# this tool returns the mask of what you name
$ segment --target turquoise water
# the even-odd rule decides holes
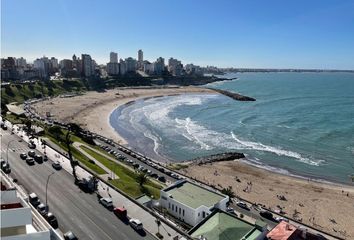
[[[153,158],[172,161],[182,161],[201,156],[228,151],[238,151],[247,154],[247,162],[278,172],[338,182],[350,183],[350,177],[354,172],[354,74],[346,73],[245,73],[241,74],[229,74],[225,77],[237,77],[237,80],[214,83],[207,86],[233,91],[256,98],[257,102],[240,102],[218,94],[207,95],[201,94],[190,94],[149,99],[118,108],[112,114],[110,118],[111,125],[124,137],[128,140],[131,147]]]

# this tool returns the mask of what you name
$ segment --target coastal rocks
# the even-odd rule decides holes
[[[201,157],[190,160],[190,161],[199,165],[215,162],[226,161],[232,161],[236,159],[245,158],[245,156],[243,153],[233,152],[224,152],[226,153],[215,154],[204,157]]]
[[[224,90],[212,88],[207,88],[210,89],[224,95],[229,97],[235,100],[240,101],[256,101],[256,99],[251,97],[241,95],[237,93],[232,92]]]

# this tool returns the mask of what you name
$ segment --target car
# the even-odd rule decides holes
[[[228,207],[226,211],[227,213],[232,214],[236,216],[238,216],[236,212],[233,208],[229,207]]]
[[[33,150],[29,150],[31,151],[28,151],[28,156],[33,157],[36,155],[34,151]]]
[[[247,204],[241,201],[240,201],[236,203],[237,206],[248,211],[250,211],[250,209],[247,205]]]
[[[2,161],[1,164],[1,169],[4,173],[8,174],[11,173],[11,169],[9,163],[8,163],[4,161]]]
[[[43,156],[39,155],[35,155],[34,158],[37,163],[43,163]]]
[[[69,231],[67,232],[63,235],[65,240],[78,240],[78,238],[72,233],[74,232]]]
[[[36,147],[37,146],[33,143],[29,143],[28,146],[30,149],[35,149]]]
[[[152,175],[152,171],[151,170],[147,170],[146,174],[147,172],[147,175],[151,176]]]
[[[42,215],[44,216],[47,212],[47,207],[44,203],[40,203],[37,207],[37,211]]]
[[[101,204],[108,209],[113,210],[113,203],[111,198],[102,198],[99,200],[100,204]]]
[[[33,193],[29,194],[29,197],[28,197],[30,204],[36,208],[39,204],[40,206],[40,201],[38,197],[35,193]]]
[[[21,159],[25,160],[27,158],[27,154],[25,153],[21,153],[20,156]]]
[[[34,165],[35,163],[34,159],[32,158],[27,158],[26,161],[27,164],[30,165]]]
[[[140,220],[136,219],[130,219],[129,222],[132,228],[138,231],[139,230],[143,230],[143,225]]]
[[[270,220],[275,220],[273,218],[273,214],[267,211],[261,211],[259,214],[263,217]]]
[[[62,168],[62,167],[59,161],[54,162],[52,163],[52,167],[57,170],[61,170]]]
[[[275,220],[277,222],[286,221],[284,222],[288,222],[290,221],[286,218],[282,217],[276,217]]]
[[[118,208],[115,208],[114,207],[113,212],[118,218],[123,219],[127,219],[127,210],[125,208],[121,208],[117,207]]]
[[[153,178],[158,178],[159,177],[158,174],[154,173],[153,172],[150,176]]]
[[[58,228],[58,223],[57,219],[54,215],[53,213],[49,212],[48,212],[44,214],[44,217],[47,221],[54,229]]]
[[[164,182],[165,183],[166,182],[166,178],[163,176],[159,176],[158,179],[160,182]]]

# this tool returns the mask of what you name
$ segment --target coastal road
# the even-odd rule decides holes
[[[129,159],[137,163],[147,169],[152,171],[152,172],[157,174],[159,176],[164,176],[166,180],[172,183],[176,182],[178,180],[166,174],[151,166],[136,158],[135,158],[128,154],[118,149],[118,147],[114,142],[114,146],[111,145],[106,143],[103,141],[96,138],[95,141],[96,142],[104,146],[108,146],[111,149],[121,154],[128,159]]]
[[[84,193],[75,185],[73,176],[64,170],[57,171],[52,168],[50,160],[41,164],[36,163],[32,166],[27,165],[26,161],[20,159],[19,154],[22,152],[29,152],[26,142],[19,142],[19,137],[15,135],[11,135],[9,130],[5,131],[1,130],[1,156],[6,161],[6,151],[8,142],[12,140],[8,154],[10,167],[12,171],[10,175],[13,178],[18,180],[18,184],[22,185],[27,192],[35,192],[45,204],[45,184],[50,173],[55,172],[50,179],[48,187],[48,200],[49,209],[58,219],[60,231],[65,232],[71,230],[77,235],[79,239],[156,239],[149,233],[140,235],[129,226],[121,221],[112,213],[99,204],[95,194],[88,194]]]

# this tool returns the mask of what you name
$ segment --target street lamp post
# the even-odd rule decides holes
[[[7,159],[6,158],[7,164],[8,166],[8,152],[10,144],[16,140],[12,140],[8,142],[7,147],[6,157]]]
[[[55,175],[55,172],[52,172],[52,173],[48,175],[46,185],[46,205],[47,211],[49,209],[47,203],[47,198],[48,186],[50,178],[54,173]]]

